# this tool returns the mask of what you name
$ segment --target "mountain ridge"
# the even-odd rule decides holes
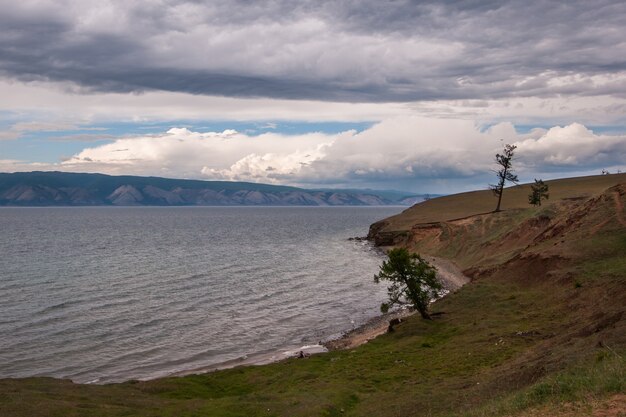
[[[34,171],[21,173],[0,173],[0,206],[232,206],[237,205],[278,206],[346,206],[405,205],[424,198],[420,195],[406,196],[396,199],[393,194],[386,191],[364,190],[312,190],[295,187],[245,182],[211,181],[134,176],[114,176],[103,174]]]

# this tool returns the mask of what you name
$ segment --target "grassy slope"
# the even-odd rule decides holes
[[[626,286],[626,211],[626,188],[622,186],[585,201],[554,201],[550,207],[507,210],[495,215],[485,215],[458,222],[445,222],[434,228],[418,229],[405,244],[414,249],[454,258],[474,276],[474,282],[433,305],[433,311],[441,313],[432,323],[413,317],[388,334],[354,350],[337,352],[260,367],[241,368],[196,376],[102,386],[77,385],[53,379],[0,380],[0,416],[286,416],[291,415],[448,416],[533,415],[533,410],[557,410],[561,401],[588,405],[625,390],[626,327],[624,313]]]
[[[386,225],[384,231],[394,231],[409,230],[414,224],[423,223],[437,222],[460,218],[493,211],[498,201],[490,190],[481,190],[451,195],[433,199],[412,207],[398,215],[385,219]],[[568,198],[589,197],[599,194],[611,186],[626,182],[626,173],[621,174],[603,175],[546,181],[550,188],[549,192],[551,201],[556,201]],[[530,192],[530,183],[506,188],[503,193],[502,209],[507,210],[519,208],[528,208],[528,196]]]

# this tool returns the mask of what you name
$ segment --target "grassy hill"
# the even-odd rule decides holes
[[[385,219],[384,231],[396,231],[409,230],[414,224],[437,222],[455,219],[493,211],[496,205],[497,199],[490,190],[484,190],[468,192],[441,197],[429,200],[414,206],[395,216]],[[626,173],[618,174],[591,176],[545,181],[549,186],[550,202],[555,202],[565,199],[585,199],[601,193],[608,188],[614,185],[626,182]],[[502,210],[522,208],[529,208],[528,197],[531,191],[529,183],[505,188],[502,203]]]
[[[430,200],[378,224],[372,234],[395,232],[394,243],[419,252],[451,258],[473,278],[471,283],[432,305],[436,320],[425,321],[414,315],[391,332],[357,348],[257,367],[238,368],[201,375],[99,386],[83,385],[47,378],[0,380],[0,416],[476,416],[616,416],[626,411],[626,248],[626,183],[624,176],[612,175],[550,182],[551,203],[538,208],[528,206],[522,191],[504,193],[504,212],[481,214],[493,208],[495,201],[482,192],[467,193]]]

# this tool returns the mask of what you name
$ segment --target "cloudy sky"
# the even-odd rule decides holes
[[[626,171],[626,4],[622,1],[411,1],[351,0],[253,1],[245,0],[183,1],[0,0],[0,172],[51,170],[261,182],[316,187],[380,188],[420,192],[448,192],[485,187],[492,180],[493,156],[506,142],[518,145],[516,168],[522,180]]]

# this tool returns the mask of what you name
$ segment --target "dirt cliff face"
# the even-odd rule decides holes
[[[398,231],[388,231],[384,230],[388,224],[385,220],[372,224],[369,229],[367,239],[373,241],[376,246],[402,246],[406,244],[411,235],[410,231],[406,231],[402,230]]]
[[[390,223],[382,221],[372,226],[370,236],[377,244],[403,246],[413,251],[448,258],[457,263],[473,281],[460,292],[483,286],[502,285],[542,294],[542,314],[548,311],[544,324],[550,331],[532,329],[520,336],[538,342],[502,369],[498,384],[517,386],[533,382],[542,376],[566,367],[578,360],[592,360],[593,355],[604,354],[607,346],[616,351],[626,350],[626,213],[626,184],[618,184],[595,196],[560,200],[540,208],[510,209],[499,213],[481,214],[455,220],[414,224],[401,239],[399,232],[391,232],[384,228]],[[524,312],[531,322],[540,314],[536,311],[530,310]],[[477,300],[484,308],[493,300]]]
[[[368,237],[379,246],[403,246],[415,251],[453,259],[461,266],[475,271],[500,266],[513,259],[535,256],[544,258],[551,257],[575,260],[584,257],[577,248],[583,242],[608,233],[618,233],[626,230],[626,216],[624,212],[626,188],[626,184],[619,184],[594,197],[563,199],[552,204],[537,208],[532,207],[512,209],[497,213],[479,214],[455,220],[413,224],[408,230],[389,230],[389,220],[382,220],[372,225]]]

